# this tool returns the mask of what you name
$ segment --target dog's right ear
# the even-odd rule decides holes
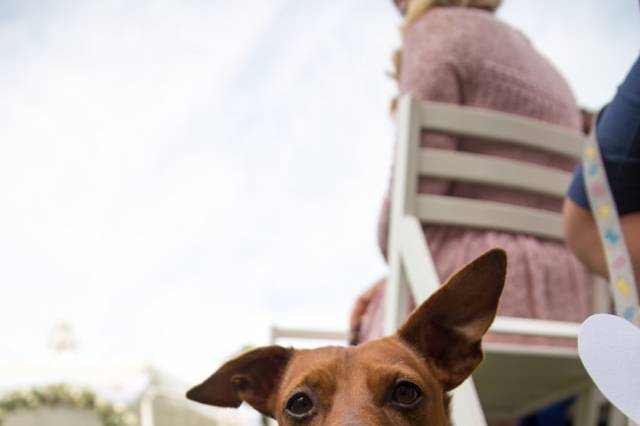
[[[276,346],[269,346],[250,351],[224,364],[211,376],[199,385],[194,387],[187,392],[187,398],[205,404],[223,407],[238,407],[244,400],[262,414],[273,417],[275,400],[282,375],[295,350]]]
[[[499,299],[503,288],[506,274],[506,255],[503,250],[495,249],[487,252],[462,268],[411,314],[397,333],[400,338],[411,345],[435,367],[437,377],[446,390],[451,390],[464,381],[482,361],[481,340],[495,318]]]

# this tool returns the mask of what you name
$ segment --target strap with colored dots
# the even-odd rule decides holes
[[[591,209],[601,237],[608,267],[610,283],[614,301],[616,313],[640,327],[640,309],[633,268],[621,228],[617,208],[611,192],[599,147],[597,141],[594,122],[593,130],[586,144],[583,157],[583,174]]]

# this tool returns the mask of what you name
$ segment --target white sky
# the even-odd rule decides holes
[[[386,109],[395,86],[385,76],[391,50],[397,45],[399,18],[389,0],[134,0],[1,0],[0,5],[0,343],[0,361],[45,356],[47,336],[54,322],[65,320],[74,326],[82,353],[94,357],[148,360],[186,379],[196,380],[211,372],[222,359],[246,344],[266,344],[270,324],[343,329],[356,294],[386,270],[375,245],[375,227],[379,205],[386,186],[393,131]],[[506,0],[500,16],[520,28],[563,71],[582,104],[596,108],[605,102],[637,55],[640,30],[637,2],[582,0],[578,2]]]

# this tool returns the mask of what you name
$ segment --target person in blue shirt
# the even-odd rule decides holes
[[[620,216],[621,225],[634,267],[636,281],[640,283],[640,58],[638,58],[616,93],[610,104],[602,111],[595,125],[595,130],[612,193]],[[581,165],[575,173],[566,197],[563,210],[565,235],[569,247],[590,270],[604,277],[608,275],[606,262],[600,236],[594,221],[586,192]]]

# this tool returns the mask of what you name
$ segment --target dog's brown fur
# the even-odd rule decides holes
[[[259,348],[226,363],[210,377],[187,393],[189,399],[216,406],[237,407],[245,401],[263,414],[277,419],[279,425],[421,425],[448,426],[448,392],[464,381],[482,361],[481,339],[494,319],[506,272],[506,254],[501,250],[491,250],[467,265],[452,277],[411,315],[395,335],[352,347],[327,347],[310,350],[297,350],[275,346]]]

